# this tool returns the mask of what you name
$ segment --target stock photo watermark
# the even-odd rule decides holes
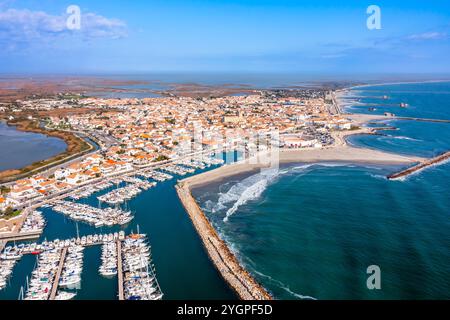
[[[71,5],[66,9],[66,13],[69,15],[66,21],[66,27],[70,30],[80,30],[81,28],[81,10],[79,6],[75,5]]]
[[[366,283],[368,289],[371,290],[381,290],[381,268],[376,265],[372,265],[367,268],[367,274],[370,275],[367,280]]]
[[[186,138],[186,133],[184,130],[174,131],[175,140],[179,141],[175,148],[175,152],[180,155],[186,155],[199,153],[203,155],[204,151],[204,146],[208,146],[208,150],[213,152],[217,155],[223,155],[223,159],[227,163],[233,162],[234,158],[234,152],[238,152],[238,161],[246,161],[251,165],[260,166],[262,171],[267,170],[278,170],[280,159],[280,147],[282,143],[279,130],[261,131],[249,131],[243,136],[241,132],[234,130],[228,130],[223,132],[212,130],[206,130],[199,125],[194,127],[193,134]]]
[[[377,5],[371,5],[367,8],[366,12],[369,16],[366,21],[366,25],[369,30],[380,30],[382,29],[381,20],[381,8]]]

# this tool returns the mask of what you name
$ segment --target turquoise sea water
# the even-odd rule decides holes
[[[437,83],[385,85],[356,89],[351,94],[358,96],[362,99],[355,104],[355,99],[350,98],[346,101],[351,106],[348,110],[355,112],[368,113],[368,107],[360,104],[377,104],[376,111],[370,112],[376,114],[382,114],[387,111],[403,117],[417,117],[431,119],[450,119],[450,82]],[[380,131],[381,136],[353,136],[348,141],[357,145],[408,154],[430,157],[450,149],[450,123],[439,123],[398,120],[388,120],[376,123],[397,127],[396,131]],[[402,108],[398,106],[401,102],[408,103],[408,108]],[[377,98],[385,95],[389,96],[388,100]]]
[[[402,181],[387,181],[384,176],[400,168],[393,166],[358,165],[343,163],[329,163],[317,165],[292,164],[275,173],[254,173],[232,178],[226,181],[195,190],[195,195],[216,227],[252,274],[279,299],[450,299],[450,163],[427,169]],[[411,106],[403,110],[397,106],[379,106],[377,112],[393,112],[399,115],[441,119],[450,119],[450,83],[425,83],[421,84],[388,85],[356,89],[351,95],[360,97],[359,103],[391,104],[405,102]],[[354,136],[350,142],[356,145],[423,156],[432,156],[450,149],[450,124],[403,121],[391,121],[387,124],[399,130],[382,131],[382,136]],[[369,290],[366,285],[367,269],[371,265],[378,265],[381,270],[381,290]],[[351,111],[367,113],[367,106],[356,105]],[[384,101],[375,96],[389,95],[390,100]],[[347,103],[353,105],[351,98]]]
[[[49,158],[65,151],[67,145],[63,140],[56,138],[34,133],[18,131],[16,128],[6,125],[5,123],[0,121],[0,171],[11,169],[17,169],[45,159]]]

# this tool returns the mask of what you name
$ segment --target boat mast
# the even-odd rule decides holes
[[[18,301],[19,300],[24,300],[24,292],[23,287],[22,285],[19,293]]]
[[[79,236],[79,231],[78,222],[76,222],[76,227],[77,239],[81,238]]]

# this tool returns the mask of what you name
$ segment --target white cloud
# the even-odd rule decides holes
[[[0,13],[0,40],[11,42],[26,42],[61,36],[65,36],[78,34],[85,39],[96,38],[119,38],[127,36],[127,26],[125,22],[117,19],[111,19],[92,13],[82,13],[81,18],[81,30],[68,30],[66,26],[67,14],[57,15],[52,15],[42,11],[32,11],[25,9],[9,9]]]
[[[102,16],[97,15],[93,13],[88,13],[83,15],[82,14],[81,25],[81,29],[85,28],[88,33],[93,37],[104,37],[119,38],[127,36],[127,28],[126,23],[120,20],[116,19],[109,19]]]
[[[448,35],[444,32],[423,32],[425,33],[414,34],[407,37],[410,40],[437,40],[446,39]]]
[[[321,56],[322,58],[327,59],[336,59],[346,57],[346,54],[341,53],[337,53],[335,54],[325,54]]]

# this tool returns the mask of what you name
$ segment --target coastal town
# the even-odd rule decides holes
[[[344,116],[330,112],[331,104],[326,101],[324,93],[313,91],[300,98],[288,97],[273,98],[267,94],[206,99],[180,98],[116,99],[84,98],[76,99],[42,99],[17,101],[9,113],[9,120],[14,120],[14,114],[28,112],[28,120],[45,121],[46,128],[84,133],[99,145],[97,150],[75,161],[8,184],[2,190],[0,201],[0,210],[4,211],[10,208],[21,208],[21,204],[37,198],[47,197],[76,187],[87,182],[119,172],[127,172],[163,161],[175,161],[191,153],[222,149],[232,150],[236,148],[251,150],[257,147],[251,135],[269,133],[276,130],[282,133],[281,146],[288,148],[320,148],[333,144],[334,139],[331,133],[335,130],[352,130],[354,126],[351,121]],[[59,116],[51,116],[45,119],[33,119],[33,112],[61,109],[65,111],[78,108],[100,110],[102,112]],[[202,135],[198,143],[193,143],[196,134]]]
[[[65,158],[33,165],[33,169],[2,176],[0,203],[0,251],[4,249],[0,266],[0,289],[6,287],[16,262],[24,253],[41,255],[36,275],[47,275],[42,283],[33,278],[33,292],[25,295],[25,299],[73,299],[76,294],[71,291],[58,290],[56,278],[63,277],[60,287],[81,282],[83,250],[87,240],[79,236],[66,241],[61,245],[47,242],[10,246],[8,242],[37,240],[45,230],[47,222],[39,210],[46,208],[71,220],[98,228],[124,227],[134,220],[134,213],[128,209],[127,202],[173,178],[182,179],[186,174],[191,176],[184,180],[177,180],[176,191],[215,266],[241,299],[267,300],[273,297],[242,266],[211,225],[191,194],[191,186],[226,176],[275,164],[255,161],[261,154],[277,152],[276,162],[350,161],[388,162],[410,164],[424,161],[418,157],[409,157],[348,146],[344,137],[354,134],[373,134],[375,129],[362,126],[366,121],[382,119],[386,116],[356,116],[342,112],[335,91],[324,89],[293,90],[255,91],[251,94],[214,97],[169,97],[121,99],[96,98],[73,94],[61,94],[54,97],[40,97],[17,101],[3,107],[3,118],[10,124],[21,123],[51,134],[59,134],[89,145],[88,149],[70,154]],[[158,300],[164,295],[156,280],[156,270],[148,271],[150,258],[145,241],[111,235],[97,235],[92,244],[103,244],[101,275],[119,276],[119,299]],[[79,201],[93,197],[99,202],[97,207]],[[231,166],[227,160],[229,152],[236,156],[237,163]],[[117,252],[123,248],[127,252],[137,252],[138,258]],[[125,270],[121,264],[138,263],[136,268]],[[63,269],[66,258],[70,269]],[[201,169],[204,173],[194,176]]]
[[[98,227],[124,226],[134,219],[133,213],[120,206],[144,191],[154,188],[158,183],[225,163],[221,156],[228,152],[239,152],[244,159],[274,147],[268,143],[271,134],[276,131],[279,138],[275,146],[288,149],[323,149],[336,143],[335,132],[354,130],[356,126],[353,121],[340,114],[330,91],[309,89],[302,91],[256,91],[250,95],[211,97],[169,97],[134,99],[110,99],[87,97],[75,94],[62,94],[52,97],[34,97],[1,106],[5,121],[12,124],[19,122],[50,134],[56,132],[75,137],[90,145],[89,150],[78,154],[69,154],[67,161],[43,164],[21,174],[19,179],[7,180],[2,184],[0,200],[0,236],[3,261],[1,265],[1,286],[5,287],[17,260],[26,252],[40,254],[40,260],[36,275],[48,274],[48,281],[32,280],[32,293],[25,294],[24,299],[72,299],[76,295],[73,291],[54,290],[56,276],[62,277],[62,289],[68,284],[77,284],[81,279],[84,240],[78,237],[59,245],[40,244],[13,246],[7,245],[8,241],[35,240],[44,232],[47,222],[39,209],[48,207],[74,221]],[[127,285],[133,299],[161,299],[162,291],[159,287],[148,292],[141,288],[144,284],[152,287],[156,280],[154,273],[151,278],[144,272],[142,280],[138,279],[148,263],[144,263],[119,282]],[[117,276],[118,245],[113,238],[104,243],[100,274]],[[241,298],[269,299],[269,295],[248,275],[240,279],[253,287],[250,294],[241,288],[236,290]],[[76,202],[103,190],[111,190],[96,198],[107,207],[99,208]],[[70,258],[68,271],[58,270],[58,264]],[[243,273],[234,259],[234,272]],[[216,245],[224,249],[224,245],[217,241]],[[129,259],[121,254],[124,263]],[[107,252],[112,252],[112,261]],[[216,255],[210,254],[212,260]]]

